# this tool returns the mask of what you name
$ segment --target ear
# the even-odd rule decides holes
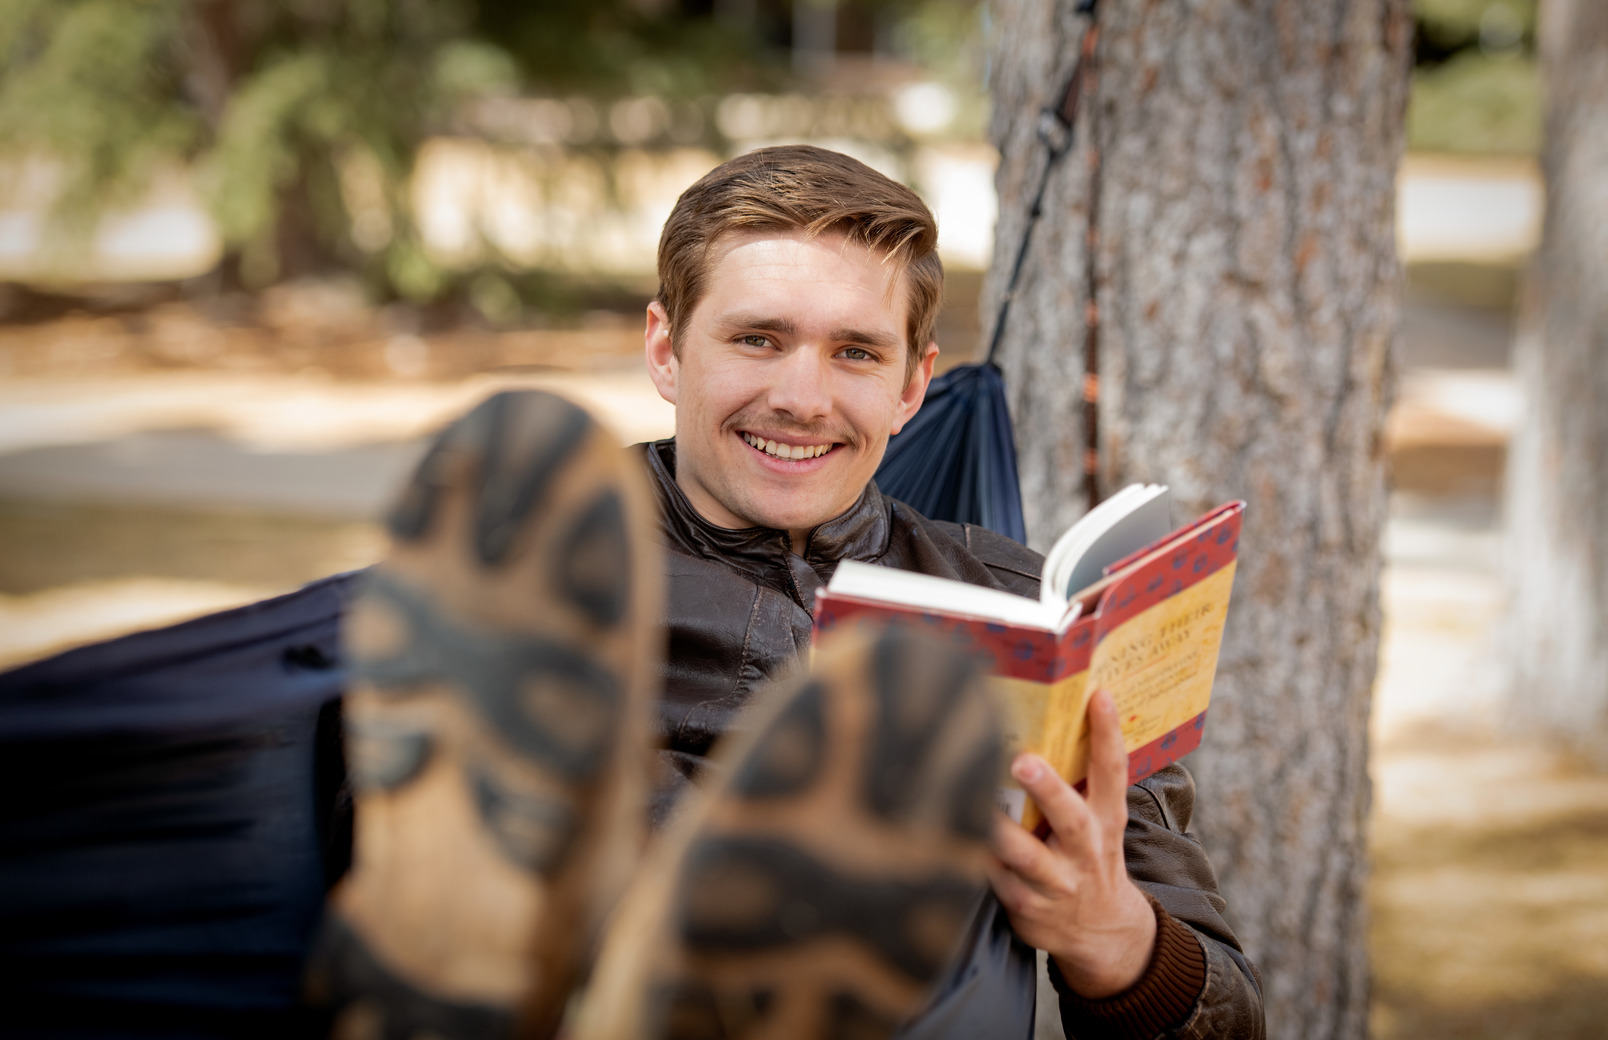
[[[889,435],[898,434],[904,426],[917,412],[923,403],[926,391],[932,377],[935,360],[939,352],[936,342],[930,342],[914,369],[901,395],[894,424]]]
[[[673,405],[676,401],[676,382],[679,364],[674,351],[670,333],[670,322],[664,308],[660,302],[654,301],[647,306],[645,334],[645,350],[647,366],[650,377],[662,398]]]

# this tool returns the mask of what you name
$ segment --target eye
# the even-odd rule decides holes
[[[846,347],[840,353],[841,356],[849,360],[874,360],[873,355],[865,349],[860,347]]]
[[[758,348],[765,348],[771,346],[771,342],[768,336],[757,334],[747,334],[739,337],[739,342],[747,346]]]

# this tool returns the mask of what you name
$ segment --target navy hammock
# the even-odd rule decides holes
[[[345,870],[350,852],[350,801],[345,796],[339,710],[342,675],[336,659],[338,625],[352,575],[338,575],[266,601],[71,651],[0,675],[0,1023],[5,1036],[284,1036],[305,1033],[298,1008],[300,967],[328,885]]]
[[[1026,542],[1014,443],[1002,377],[993,363],[960,365],[930,382],[923,406],[899,434],[892,437],[875,478],[879,489],[932,519],[977,524],[1020,542]]]

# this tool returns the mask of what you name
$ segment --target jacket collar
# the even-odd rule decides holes
[[[772,578],[778,567],[789,570],[790,538],[786,532],[764,527],[729,529],[713,525],[694,509],[675,481],[675,444],[672,438],[644,445],[649,474],[658,497],[665,534],[676,549],[706,558],[722,561],[763,579]],[[886,553],[891,535],[891,503],[871,480],[850,510],[812,530],[802,556],[824,583],[840,560],[874,561]]]

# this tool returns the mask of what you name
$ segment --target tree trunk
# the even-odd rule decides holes
[[[1608,500],[1608,276],[1608,7],[1600,0],[1551,0],[1541,8],[1540,32],[1547,112],[1543,161],[1548,205],[1541,246],[1530,270],[1522,303],[1514,365],[1528,404],[1510,449],[1506,495],[1509,552],[1511,697],[1516,721],[1559,737],[1600,763],[1608,763]]]
[[[1098,76],[1082,97],[1075,146],[1054,172],[998,355],[1011,394],[1030,540],[1041,549],[1086,508],[1082,472],[1086,315],[1098,319],[1098,484],[1104,494],[1137,480],[1171,484],[1179,521],[1234,497],[1249,501],[1236,584],[1204,746],[1188,760],[1200,787],[1196,826],[1218,872],[1233,924],[1263,974],[1270,1036],[1306,1040],[1365,1036],[1368,995],[1365,910],[1368,716],[1380,626],[1378,580],[1385,499],[1382,424],[1392,385],[1397,321],[1393,186],[1403,144],[1411,33],[1407,0],[1199,0],[1193,3],[1108,0],[1099,7]],[[1045,155],[1036,127],[1074,61],[1084,22],[1067,2],[995,0],[994,138],[1002,154],[995,261],[982,295],[986,326],[998,305]],[[1088,246],[1091,207],[1095,232],[1092,271]]]

